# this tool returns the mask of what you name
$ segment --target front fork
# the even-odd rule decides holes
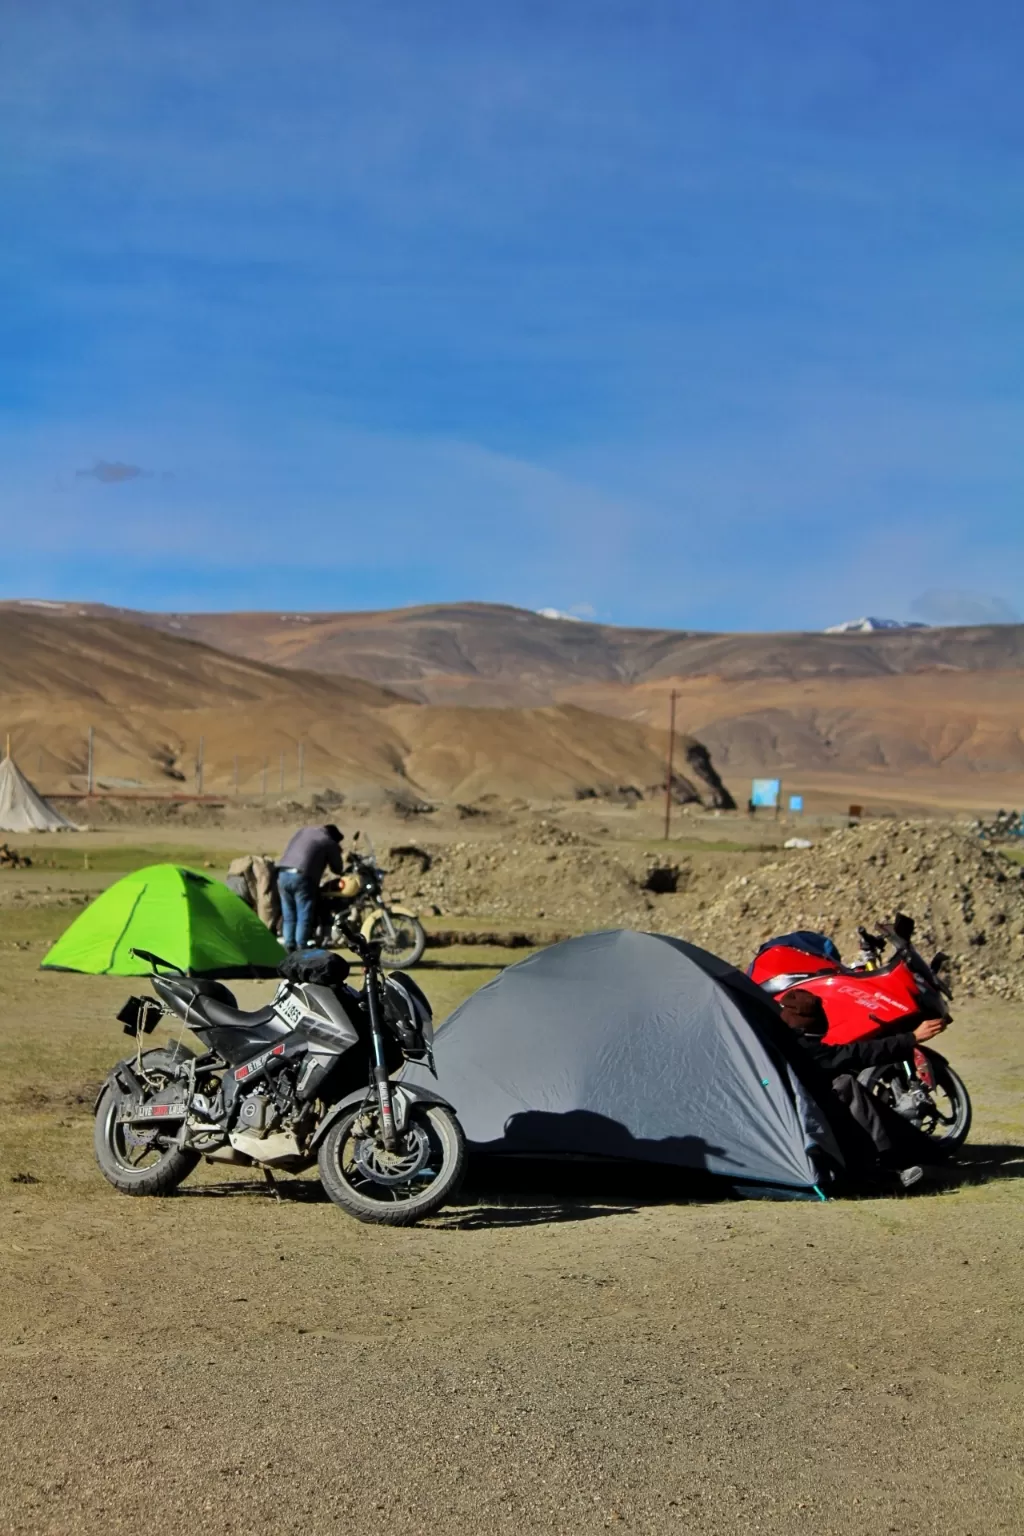
[[[396,1130],[391,1087],[385,1056],[376,976],[368,970],[366,977],[366,993],[371,1025],[374,1061],[374,1078],[378,1096],[380,1112],[381,1134],[385,1148],[390,1152],[396,1148],[398,1139]]]
[[[389,910],[381,903],[378,907],[378,914],[383,920],[389,944],[394,945],[396,941],[396,931]]]

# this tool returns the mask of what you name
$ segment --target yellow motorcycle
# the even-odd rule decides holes
[[[367,852],[352,850],[347,856],[343,875],[324,883],[320,889],[316,939],[321,948],[345,948],[345,925],[358,928],[365,941],[379,946],[382,965],[388,969],[408,969],[421,961],[426,945],[426,935],[416,913],[403,906],[384,902],[382,886],[386,871],[380,868],[371,843]]]

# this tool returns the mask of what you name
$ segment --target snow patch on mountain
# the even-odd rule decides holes
[[[865,616],[827,627],[824,632],[829,634],[866,633],[883,630],[918,630],[931,627],[919,621],[903,621],[873,616]]]

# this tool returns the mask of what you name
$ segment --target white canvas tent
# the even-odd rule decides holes
[[[75,824],[65,818],[43,799],[20,771],[12,758],[7,754],[0,763],[0,831],[16,832],[78,830]]]

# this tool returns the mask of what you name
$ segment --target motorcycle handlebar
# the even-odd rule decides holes
[[[337,925],[351,948],[361,956],[366,943],[360,931],[342,919],[338,919]]]
[[[345,939],[348,946],[359,958],[364,966],[376,966],[379,962],[381,946],[378,942],[369,940],[364,937],[361,931],[343,920],[339,920],[338,925]]]

